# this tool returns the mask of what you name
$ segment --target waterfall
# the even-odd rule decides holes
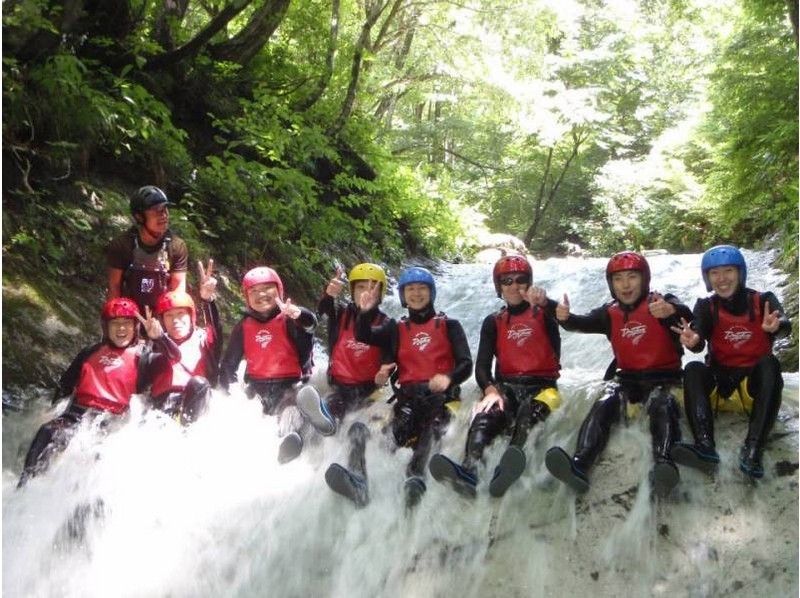
[[[750,596],[798,595],[798,419],[797,374],[785,374],[784,402],[765,457],[766,477],[754,486],[738,472],[736,455],[747,428],[741,415],[721,414],[717,421],[717,442],[722,462],[715,480],[682,468],[680,485],[670,500],[652,501],[646,483],[652,460],[646,420],[618,426],[591,474],[592,488],[580,498],[550,477],[543,465],[544,451],[557,444],[572,452],[579,425],[599,391],[611,354],[604,336],[562,332],[562,407],[531,433],[526,446],[528,470],[501,500],[489,497],[486,484],[507,442],[502,436],[487,450],[475,501],[466,500],[429,478],[427,494],[412,514],[404,511],[402,484],[410,449],[395,450],[382,429],[391,411],[384,399],[349,419],[335,437],[316,439],[294,463],[277,465],[277,424],[237,390],[228,397],[216,391],[208,414],[186,430],[161,414],[145,411],[136,397],[124,422],[81,424],[66,451],[22,490],[15,489],[23,455],[37,427],[65,406],[50,408],[48,391],[31,389],[31,408],[3,417],[3,596],[259,597],[412,597],[621,596],[717,596],[737,592]],[[491,264],[445,264],[437,273],[437,309],[462,322],[475,356],[482,318],[502,305],[491,282]],[[534,281],[556,299],[567,293],[574,313],[585,313],[610,298],[604,275],[605,259],[553,258],[533,263]],[[366,453],[371,503],[360,511],[327,488],[322,475],[331,462],[347,463],[345,433],[350,419],[364,420],[373,432]],[[689,306],[706,293],[699,274],[700,255],[660,255],[650,257],[654,290],[674,293]],[[441,452],[461,459],[471,405],[479,394],[473,378],[462,387],[462,407],[442,441]],[[769,268],[770,254],[747,251],[750,287],[780,293],[781,274]],[[326,358],[319,345],[313,381],[324,393]],[[402,315],[395,292],[383,304],[389,315]]]

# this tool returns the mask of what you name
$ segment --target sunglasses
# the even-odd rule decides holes
[[[500,279],[500,284],[503,286],[509,286],[514,283],[524,285],[526,285],[530,283],[529,277],[525,276],[519,276],[511,277],[513,276],[508,276]]]

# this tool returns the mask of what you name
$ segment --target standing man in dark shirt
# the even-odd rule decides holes
[[[154,186],[143,186],[130,198],[130,211],[137,224],[112,240],[107,249],[106,256],[108,271],[108,288],[107,295],[109,299],[123,296],[133,299],[138,305],[143,314],[146,306],[153,309],[159,296],[168,291],[185,291],[188,262],[188,252],[185,242],[169,230],[169,200],[162,190]]]

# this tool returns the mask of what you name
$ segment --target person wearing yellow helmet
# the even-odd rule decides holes
[[[388,282],[384,269],[375,263],[358,263],[351,269],[348,278],[344,279],[344,268],[338,264],[334,276],[329,280],[317,306],[318,315],[328,317],[328,348],[329,362],[327,375],[330,391],[323,399],[312,385],[306,386],[298,392],[297,405],[317,430],[326,436],[335,434],[341,422],[347,413],[366,407],[379,385],[385,383],[391,370],[392,356],[388,351],[366,344],[355,339],[355,321],[359,313],[358,302],[362,294],[369,289],[371,284],[379,284],[380,301],[365,316],[376,326],[388,318],[378,305],[386,294]],[[365,472],[359,466],[369,432],[362,422],[354,422],[348,432],[354,475],[363,477]],[[357,491],[362,486],[350,485],[354,493],[350,498],[359,505],[365,503],[367,497]],[[350,301],[343,302],[338,299],[349,281]],[[330,482],[334,474],[329,474],[325,479]]]
[[[447,404],[460,400],[460,385],[472,374],[472,360],[465,332],[459,321],[435,311],[436,285],[432,274],[425,268],[413,266],[402,270],[398,280],[398,294],[402,305],[408,309],[408,315],[398,320],[388,319],[374,326],[369,313],[379,304],[382,290],[374,280],[358,299],[359,314],[356,319],[355,336],[357,341],[380,347],[391,354],[396,370],[392,375],[395,390],[391,429],[396,446],[412,448],[412,457],[407,467],[404,487],[406,508],[411,509],[417,505],[426,490],[424,478],[430,451],[446,430],[452,414]],[[353,452],[348,469],[334,463],[326,473],[326,481],[333,490],[352,499],[354,486],[362,488],[361,494],[367,495],[366,475],[353,475]],[[350,429],[354,442],[363,442],[359,431]],[[362,450],[358,467],[360,472],[365,472]]]
[[[532,284],[532,268],[527,258],[519,254],[500,257],[494,267],[492,275],[496,292],[506,303],[500,310],[488,315],[482,324],[475,370],[476,381],[483,392],[483,398],[475,404],[466,442],[464,459],[458,464],[441,453],[433,456],[428,466],[434,479],[447,484],[461,494],[471,498],[476,495],[478,465],[482,460],[484,450],[496,437],[505,432],[511,433],[510,445],[502,456],[489,485],[491,496],[500,497],[524,472],[526,461],[524,446],[531,428],[538,422],[545,420],[551,411],[560,405],[561,400],[556,383],[559,376],[561,339],[555,313],[557,302],[547,298],[545,290]]]
[[[205,323],[204,327],[197,326],[196,304],[189,294],[181,290],[170,291],[160,296],[153,312],[146,308],[146,318],[139,319],[152,344],[142,357],[145,383],[150,385],[150,405],[176,417],[184,425],[195,421],[206,409],[212,386],[216,383],[222,342],[222,328],[215,300],[217,280],[213,275],[213,260],[209,260],[207,268],[198,262],[199,295],[202,301],[200,307]]]
[[[106,301],[100,313],[104,340],[81,350],[61,376],[58,387],[53,397],[53,403],[71,394],[71,400],[65,412],[53,420],[42,425],[35,436],[26,455],[23,471],[19,481],[20,488],[30,478],[43,472],[54,455],[66,447],[76,424],[85,416],[92,416],[102,413],[109,413],[116,416],[126,413],[132,394],[140,391],[139,367],[143,344],[138,337],[138,306],[129,298],[115,298]]]
[[[309,309],[294,304],[290,298],[286,298],[282,279],[274,269],[266,266],[258,266],[247,271],[242,278],[242,289],[246,304],[244,315],[232,330],[225,353],[220,364],[220,382],[223,389],[229,391],[232,384],[238,383],[238,370],[242,360],[246,362],[244,377],[244,391],[250,399],[259,398],[265,415],[277,415],[279,432],[282,437],[277,458],[280,463],[290,462],[301,454],[309,427],[296,404],[297,392],[310,376],[313,363],[313,334],[317,325],[317,318]]]

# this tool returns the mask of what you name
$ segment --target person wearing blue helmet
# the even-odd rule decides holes
[[[732,245],[718,245],[706,251],[701,260],[702,277],[711,296],[698,299],[693,310],[694,319],[690,325],[684,322],[676,329],[683,345],[693,352],[699,352],[708,346],[705,362],[691,362],[685,367],[684,386],[684,404],[695,443],[676,443],[671,450],[674,462],[710,473],[716,471],[719,461],[714,439],[714,416],[717,411],[735,411],[747,413],[749,417],[748,431],[739,454],[739,469],[753,480],[763,477],[763,451],[781,404],[783,383],[780,365],[772,350],[774,341],[789,334],[792,326],[774,292],[757,292],[747,287],[747,264],[740,250]]]
[[[394,359],[392,381],[395,392],[391,429],[396,446],[412,448],[412,457],[406,471],[407,476],[404,487],[406,508],[411,509],[418,503],[426,489],[424,478],[428,458],[433,444],[440,439],[450,419],[448,404],[459,400],[460,386],[472,374],[472,358],[465,333],[460,322],[435,311],[436,285],[432,275],[426,268],[410,267],[402,271],[398,281],[398,291],[401,304],[409,313],[399,320],[391,319],[375,324],[372,315],[381,298],[381,286],[373,280],[369,288],[358,297],[359,312],[356,321],[355,336],[358,341],[387,349]],[[357,460],[351,459],[348,470],[334,463],[326,473],[326,480],[331,488],[362,506],[368,501],[366,471],[362,451]]]

